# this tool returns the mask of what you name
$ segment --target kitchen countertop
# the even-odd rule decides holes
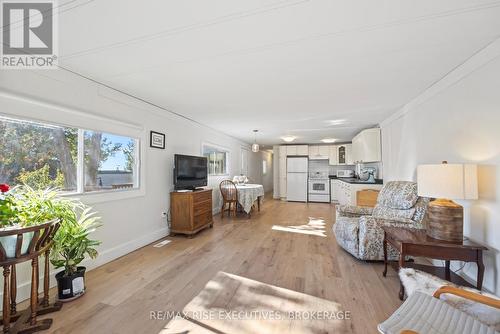
[[[332,179],[337,179],[344,182],[352,184],[378,184],[382,185],[383,183],[383,179],[375,179],[375,182],[368,182],[362,181],[356,178],[336,178],[338,177],[334,175],[330,175],[329,178]]]

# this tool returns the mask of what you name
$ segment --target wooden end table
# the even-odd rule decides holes
[[[482,258],[483,251],[488,249],[465,238],[463,242],[448,242],[432,238],[427,235],[425,230],[409,228],[382,226],[384,233],[384,240],[383,244],[384,252],[384,269],[383,276],[386,277],[388,264],[387,253],[387,244],[389,244],[399,252],[399,261],[394,263],[397,271],[403,267],[418,269],[434,275],[459,285],[476,288],[481,291],[483,282],[484,270],[484,266]],[[469,262],[474,262],[478,265],[477,282],[477,286],[473,286],[461,277],[450,270],[450,260]],[[405,260],[406,256],[423,257],[445,261],[445,267],[439,267],[406,262]],[[401,282],[400,288],[399,297],[402,301],[404,297],[404,287]]]

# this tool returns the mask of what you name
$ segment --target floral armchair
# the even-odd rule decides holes
[[[357,258],[363,260],[383,260],[383,246],[384,232],[379,226],[383,225],[418,228],[425,228],[423,222],[429,200],[428,198],[419,197],[417,193],[417,184],[413,182],[401,181],[393,181],[385,184],[378,196],[377,205],[373,208],[342,205],[337,207],[337,217],[333,230],[338,244]],[[388,259],[397,259],[398,253],[389,246],[388,251]]]

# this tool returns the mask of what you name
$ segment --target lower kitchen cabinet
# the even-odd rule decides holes
[[[340,205],[356,205],[357,201],[357,192],[361,190],[371,189],[376,190],[380,190],[383,185],[379,184],[355,184],[346,182],[339,179],[330,179],[331,187],[330,191],[331,195],[331,201]]]

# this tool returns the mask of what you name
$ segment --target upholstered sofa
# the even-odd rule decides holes
[[[393,181],[385,184],[378,196],[376,206],[372,208],[342,205],[337,207],[336,222],[333,226],[333,231],[339,245],[358,259],[367,260],[383,260],[383,242],[384,234],[380,226],[385,225],[404,227],[425,228],[423,222],[429,200],[428,198],[419,197],[417,193],[417,184],[413,182],[401,181]],[[396,259],[398,254],[395,250],[389,247],[388,252],[389,259]]]

